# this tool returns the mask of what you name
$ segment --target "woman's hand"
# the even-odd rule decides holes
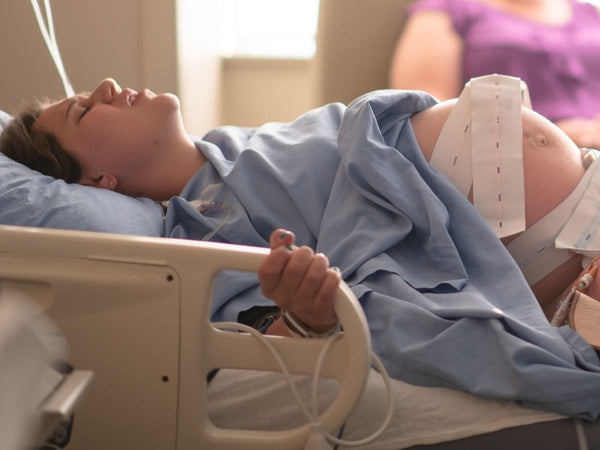
[[[281,229],[276,229],[270,236],[271,251],[259,268],[258,275],[263,294],[276,302],[279,307],[290,312],[314,332],[323,333],[334,327],[339,322],[333,309],[334,303],[334,295],[341,279],[339,269],[329,267],[329,261],[323,253],[316,253],[310,248],[305,246],[299,247],[294,246],[294,233]],[[280,334],[281,319],[272,326],[278,330],[270,330],[271,333]]]

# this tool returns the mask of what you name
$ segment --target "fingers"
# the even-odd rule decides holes
[[[295,237],[292,233],[282,229],[278,229],[271,233],[270,240],[270,245],[272,250],[259,267],[258,276],[261,286],[263,294],[267,297],[277,301],[272,295],[276,291],[279,284],[285,267],[291,256],[291,252]]]
[[[327,268],[322,274],[318,288],[314,290],[309,289],[303,292],[299,292],[297,296],[291,301],[292,305],[288,309],[292,312],[315,332],[323,332],[328,330],[338,322],[334,309],[335,294],[339,285],[341,278],[340,272],[335,268]],[[310,296],[305,297],[305,293]]]
[[[314,254],[311,249],[299,248],[297,252],[299,261],[297,271],[292,272],[293,280],[290,280],[290,288],[288,292],[290,298],[290,302],[294,302],[300,299],[316,299],[329,267],[329,262],[325,255],[320,253]],[[314,300],[308,304],[308,302],[298,305],[297,310],[308,310],[313,306]],[[301,267],[304,263],[304,268]]]
[[[271,234],[270,239],[271,252],[265,259],[259,269],[258,275],[263,294],[277,303],[279,307],[290,311],[303,322],[316,332],[326,331],[338,322],[333,308],[335,295],[341,278],[339,270],[329,267],[329,260],[324,254],[315,252],[307,246],[294,247],[294,234],[280,229]]]
[[[272,250],[281,246],[289,245],[290,246],[294,244],[295,238],[294,234],[292,232],[282,229],[277,229],[271,233],[270,238],[270,246]]]
[[[291,302],[296,296],[298,291],[302,289],[306,293],[310,293],[312,289],[311,285],[317,277],[318,268],[313,269],[311,281],[304,283],[304,278],[313,260],[314,254],[313,250],[305,246],[301,247],[291,248],[286,246],[276,248],[265,260],[261,266],[262,272],[259,268],[259,279],[262,289],[264,295],[274,300],[281,308],[285,309],[289,308]]]

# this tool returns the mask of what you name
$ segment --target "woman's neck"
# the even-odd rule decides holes
[[[560,26],[570,22],[572,15],[572,9],[571,0],[478,0],[481,2],[523,18],[544,24]]]
[[[174,196],[179,195],[189,181],[198,171],[206,161],[204,155],[198,150],[193,142],[187,137],[176,151],[171,152],[160,173],[161,183],[156,183],[157,191],[156,200],[167,200]]]
[[[125,176],[121,177],[118,190],[124,194],[135,197],[144,197],[159,201],[165,201],[180,194],[188,182],[197,172],[207,160],[187,136],[186,136],[174,141],[170,141],[170,145],[157,153],[157,158],[150,158],[146,166],[138,166],[134,174],[130,171]]]

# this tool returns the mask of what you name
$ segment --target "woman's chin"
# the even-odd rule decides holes
[[[155,100],[155,101],[159,101],[163,103],[164,103],[165,107],[170,107],[174,109],[179,110],[180,108],[180,102],[179,98],[175,95],[170,93],[164,93],[157,96]]]

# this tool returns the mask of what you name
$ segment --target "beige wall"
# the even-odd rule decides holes
[[[173,3],[157,0],[62,0],[52,2],[56,35],[67,72],[76,91],[93,89],[99,81],[108,76],[114,77],[120,84],[134,88],[147,87],[160,91],[177,91],[177,73],[175,43],[175,19]],[[63,95],[62,85],[38,29],[30,2],[25,0],[2,0],[0,8],[0,53],[2,60],[0,67],[0,107],[13,113],[22,103],[46,96],[55,98]]]
[[[221,123],[220,117],[221,113],[220,97],[221,87],[221,65],[218,23],[218,0],[177,0],[177,38],[179,95],[181,102],[182,112],[187,130],[192,134],[200,136]]]
[[[312,60],[262,59],[245,59],[235,58],[223,60],[222,109],[222,118],[223,123],[245,126],[256,126],[269,121],[290,121],[315,106],[312,79]]]
[[[198,136],[221,124],[252,126],[269,121],[289,121],[314,106],[310,61],[229,59],[222,61],[218,54],[219,40],[217,0],[55,0],[51,3],[59,48],[75,91],[91,90],[105,77],[112,76],[123,86],[139,89],[147,87],[157,92],[172,92],[180,96],[184,120],[188,130]],[[39,32],[30,3],[26,0],[1,0],[0,5],[0,57],[0,109],[15,113],[22,105],[43,97],[58,98],[64,95],[59,77]]]

